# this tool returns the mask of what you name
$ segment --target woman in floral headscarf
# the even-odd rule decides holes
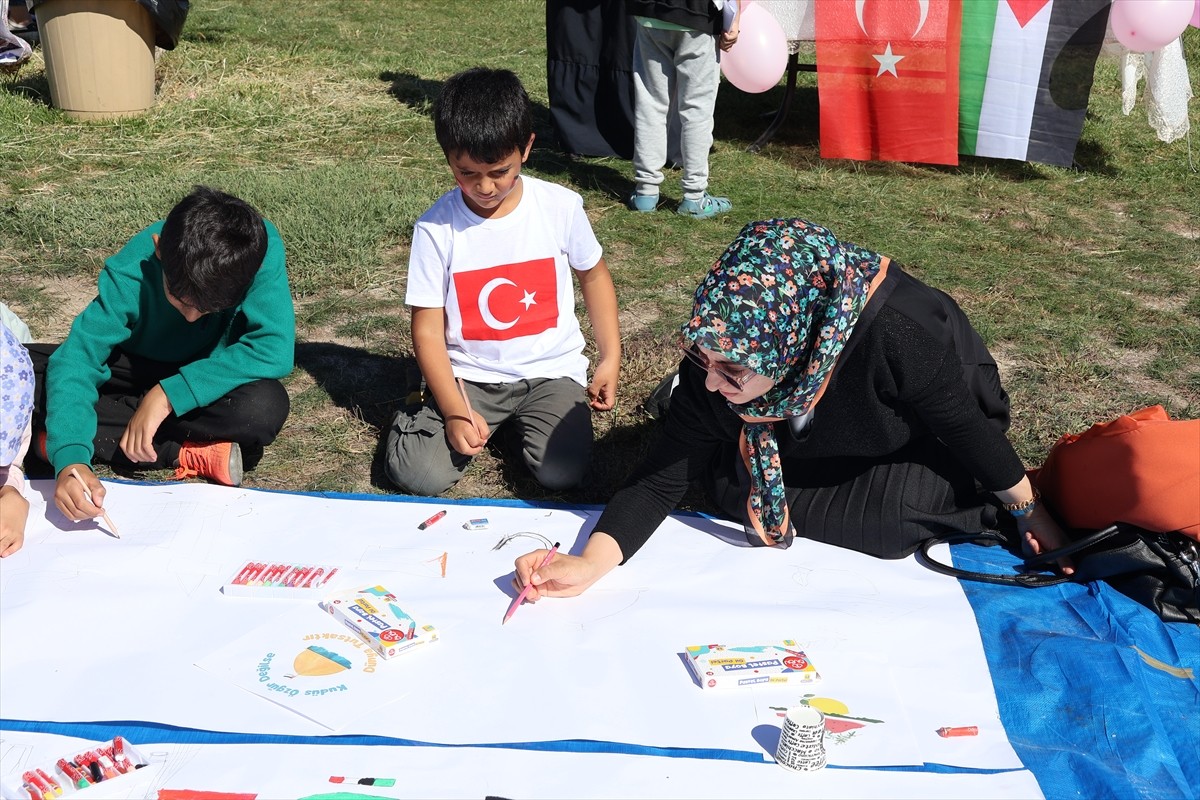
[[[24,496],[25,480],[21,465],[31,439],[31,422],[34,380],[30,356],[15,334],[4,324],[0,323],[0,558],[18,551],[22,544],[30,504]]]
[[[787,547],[796,535],[887,558],[903,558],[934,534],[995,528],[1004,510],[1013,516],[1026,548],[1037,553],[1065,542],[1062,532],[1041,505],[1005,433],[1009,422],[1008,399],[986,347],[953,299],[913,278],[886,257],[835,238],[828,230],[800,219],[751,222],[719,258],[696,291],[693,315],[681,332],[684,355],[661,441],[607,506],[581,556],[559,555],[541,568],[542,550],[517,559],[515,584],[522,586],[538,573],[528,597],[575,595],[634,554],[678,503],[692,481],[702,481],[718,508],[745,525],[750,543]]]

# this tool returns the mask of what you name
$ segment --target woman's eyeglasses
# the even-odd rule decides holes
[[[706,371],[711,371],[727,382],[734,388],[740,391],[757,374],[747,369],[736,375],[726,371],[723,367],[714,362],[709,361],[707,357],[699,350],[696,344],[685,341],[680,343],[680,347],[686,357],[700,368]]]

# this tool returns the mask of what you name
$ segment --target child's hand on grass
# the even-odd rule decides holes
[[[619,375],[619,362],[610,363],[602,359],[595,369],[592,380],[587,390],[591,408],[598,411],[611,410],[615,405],[618,379]]]

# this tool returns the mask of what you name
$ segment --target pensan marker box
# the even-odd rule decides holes
[[[770,643],[738,646],[715,644],[686,647],[687,664],[702,688],[719,688],[766,684],[775,685],[812,683],[820,680],[820,676],[804,652],[799,650],[795,640],[787,639]]]
[[[483,530],[488,528],[489,523],[487,518],[478,518],[476,519],[471,519],[464,523],[462,527],[467,530]]]
[[[63,797],[124,797],[143,796],[146,786],[160,780],[158,763],[151,763],[143,753],[120,735],[101,743],[94,741],[80,744],[78,749],[60,754],[59,758],[48,758],[40,763],[21,765],[11,772],[0,776],[0,798],[38,798],[53,800]],[[119,782],[108,788],[108,782],[114,780]]]
[[[288,562],[250,561],[237,568],[222,588],[223,593],[230,596],[263,597],[282,599],[307,597],[314,594],[327,592],[330,587],[326,585],[338,568],[328,565],[306,564]]]
[[[321,603],[322,608],[346,626],[386,660],[412,649],[439,640],[438,630],[433,625],[420,623],[407,611],[400,607],[398,597],[383,586],[375,585],[335,593],[325,598]]]

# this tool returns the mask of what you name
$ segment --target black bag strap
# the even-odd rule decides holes
[[[1000,544],[1011,552],[1019,552],[1019,548],[1009,537],[999,531],[987,530],[975,533],[958,533],[930,538],[923,541],[920,549],[921,559],[927,567],[937,572],[957,578],[1002,585],[1012,585],[1034,588],[1055,585],[1071,581],[1070,577],[1062,575],[1030,572],[1011,574],[984,573],[959,568],[944,564],[931,557],[929,550],[937,544],[971,543],[985,545]],[[1052,560],[1066,555],[1068,550],[1075,552],[1073,544],[1039,556],[1038,560]]]
[[[1135,530],[1134,526],[1126,526],[1118,523],[1094,532],[1080,538],[1063,547],[1034,556],[1030,556],[1025,559],[1026,566],[1031,568],[1048,569],[1053,562],[1064,557],[1069,557],[1120,534]]]

